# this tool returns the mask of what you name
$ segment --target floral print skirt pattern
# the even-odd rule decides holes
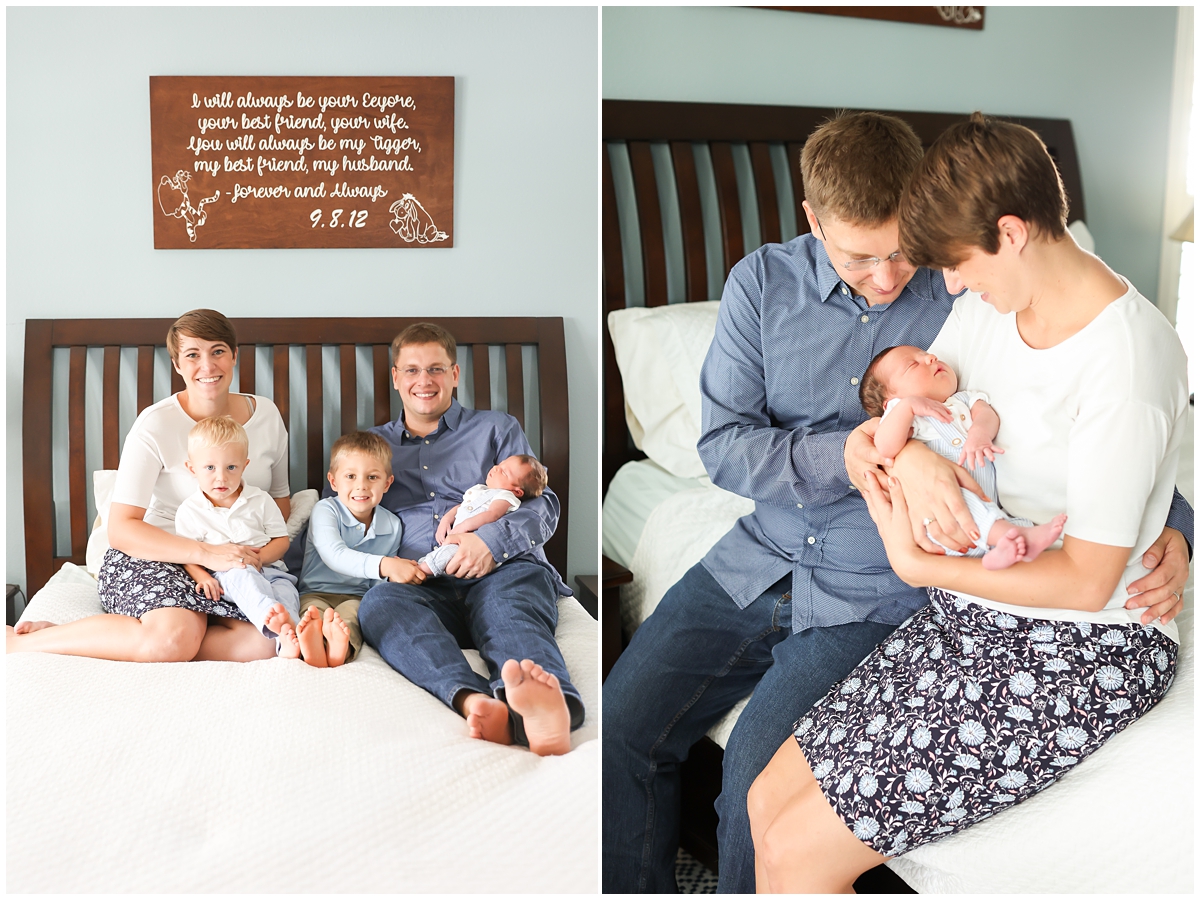
[[[98,587],[102,607],[106,612],[140,618],[146,613],[161,608],[180,608],[239,620],[248,621],[234,603],[225,600],[211,601],[202,593],[196,591],[196,584],[181,565],[139,559],[110,548],[106,553],[98,575]]]
[[[1178,645],[1152,626],[1025,619],[984,607],[930,587],[931,604],[914,615],[796,723],[794,733],[829,803],[858,838],[879,853],[893,857],[980,821],[1044,789],[1159,702],[1173,681]]]

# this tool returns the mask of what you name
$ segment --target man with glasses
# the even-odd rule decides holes
[[[570,751],[570,731],[582,724],[585,710],[555,640],[558,597],[572,594],[545,556],[541,545],[553,535],[559,519],[559,502],[550,487],[497,521],[446,539],[460,545],[443,577],[426,579],[423,584],[381,583],[363,595],[358,617],[364,638],[393,668],[464,716],[471,736],[503,744],[517,743],[545,756]],[[416,560],[434,548],[440,519],[462,501],[461,486],[477,483],[495,465],[512,455],[533,454],[517,419],[497,411],[464,409],[452,395],[459,378],[454,337],[437,325],[422,322],[406,328],[392,343],[392,378],[404,410],[396,421],[370,429],[392,445],[394,481],[381,504],[399,516],[404,527],[399,556]],[[475,646],[488,665],[490,679],[474,673],[460,650]]]
[[[757,503],[666,595],[610,671],[603,689],[603,891],[674,892],[674,862],[679,835],[679,766],[693,744],[752,691],[725,748],[722,792],[718,801],[719,891],[754,892],[754,857],[746,806],[747,790],[805,711],[927,600],[926,593],[903,583],[890,569],[881,541],[854,483],[879,462],[858,396],[858,382],[876,352],[898,344],[928,347],[953,308],[942,273],[911,267],[900,253],[897,218],[900,197],[923,152],[918,138],[906,122],[877,113],[856,113],[823,124],[807,140],[800,160],[811,234],[760,248],[733,267],[724,289],[716,332],[701,374],[703,415],[699,454],[715,484]],[[909,447],[899,461],[907,497],[946,546],[966,548],[971,519],[958,485],[979,489],[963,470],[926,461],[918,447]],[[1191,534],[1191,511],[1178,495],[1171,523]],[[1171,565],[1180,558],[1183,536],[1168,527],[1176,546]],[[1163,539],[1149,552],[1164,560]],[[937,553],[921,527],[920,544]]]

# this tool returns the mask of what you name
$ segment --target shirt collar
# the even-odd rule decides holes
[[[461,422],[464,410],[456,398],[452,397],[450,406],[440,419],[437,427],[425,437],[439,433],[443,425],[450,430],[457,430]],[[417,437],[407,431],[404,421],[404,415],[403,410],[397,424],[405,437],[414,439]]]
[[[381,507],[376,506],[373,512],[372,519],[365,532],[364,538],[370,538],[378,535],[394,533],[394,523],[391,517],[378,515]],[[336,495],[332,498],[335,502],[335,509],[338,517],[339,523],[347,528],[352,528],[361,524]]]

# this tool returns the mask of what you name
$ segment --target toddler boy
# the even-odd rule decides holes
[[[413,561],[396,557],[403,531],[398,517],[378,504],[393,481],[391,445],[377,435],[360,431],[340,437],[333,445],[327,477],[336,495],[319,501],[312,511],[300,580],[300,620],[297,628],[300,651],[306,661],[318,667],[336,667],[353,660],[362,647],[362,637],[358,622],[358,604],[366,591],[383,580],[405,583],[421,583],[425,576]]]
[[[996,498],[994,454],[1005,452],[994,444],[1001,422],[982,392],[958,391],[957,374],[933,355],[915,346],[898,346],[882,350],[870,363],[860,385],[860,402],[871,416],[883,416],[874,438],[877,451],[886,459],[893,459],[910,437],[920,440],[941,456],[968,469],[987,496]],[[1067,517],[1061,514],[1039,527],[1027,519],[1008,516],[995,502],[986,502],[965,488],[962,493],[979,531],[975,546],[964,555],[982,558],[984,569],[1004,569],[1019,561],[1031,561],[1059,538]],[[963,555],[940,544],[951,555]]]
[[[175,527],[177,535],[210,544],[231,543],[257,548],[262,571],[252,565],[214,573],[195,563],[183,566],[209,600],[218,601],[223,592],[265,636],[277,639],[277,655],[290,659],[300,656],[294,617],[299,612],[296,580],[280,562],[289,545],[285,520],[274,499],[262,489],[241,482],[244,471],[249,462],[248,436],[242,426],[228,416],[212,416],[199,421],[189,432],[187,469],[197,478],[199,490],[181,503],[176,513]]]
[[[539,498],[549,482],[545,467],[531,455],[521,454],[508,457],[491,468],[483,484],[477,484],[464,491],[462,502],[448,511],[442,518],[436,536],[439,546],[417,561],[421,571],[428,575],[441,576],[458,549],[458,544],[445,542],[448,536],[473,532],[483,525],[498,520],[510,511],[519,508],[522,497]]]

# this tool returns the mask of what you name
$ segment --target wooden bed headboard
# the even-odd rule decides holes
[[[562,505],[558,529],[544,548],[550,562],[566,577],[569,476],[569,415],[563,321],[560,317],[428,318],[233,318],[239,344],[239,391],[256,392],[256,347],[270,347],[274,401],[289,423],[290,347],[301,347],[306,395],[295,399],[307,407],[307,475],[305,485],[291,484],[292,491],[324,487],[326,465],[325,424],[337,423],[340,435],[391,420],[390,344],[395,335],[413,322],[430,321],[448,329],[459,343],[459,362],[469,352],[475,408],[492,408],[491,347],[500,347],[508,411],[524,426],[534,416],[540,422],[540,451],[535,441],[535,450],[551,474],[551,484]],[[89,475],[86,458],[88,409],[87,364],[88,348],[103,348],[103,372],[99,414],[103,468],[116,469],[120,450],[120,396],[135,389],[137,413],[154,402],[155,349],[165,348],[165,336],[174,319],[29,319],[25,324],[23,431],[23,475],[27,594],[30,598],[66,560],[83,566],[89,530],[88,511]],[[53,481],[47,475],[53,450],[54,349],[68,350],[67,421],[70,554],[57,555]],[[358,421],[358,347],[369,346],[374,400],[368,421]],[[322,371],[322,347],[338,347],[340,391],[332,404],[326,402]],[[121,348],[136,348],[136,385],[121,382]],[[527,392],[522,348],[532,346],[536,368],[534,390]],[[172,393],[183,388],[181,378],[171,370]],[[363,335],[374,336],[378,342],[364,343]]]
[[[720,287],[732,266],[758,245],[748,245],[747,233],[761,243],[785,241],[810,230],[800,207],[805,195],[799,172],[799,154],[805,140],[818,125],[837,114],[834,108],[643,101],[603,100],[603,298],[605,314],[642,301],[646,306],[720,299]],[[622,464],[645,456],[634,448],[627,433],[622,387],[607,326],[603,330],[604,402],[603,489]],[[1031,128],[1043,138],[1062,175],[1070,207],[1068,221],[1086,220],[1077,154],[1070,120],[1003,117]],[[887,111],[909,122],[927,148],[948,125],[967,119],[967,114]]]

